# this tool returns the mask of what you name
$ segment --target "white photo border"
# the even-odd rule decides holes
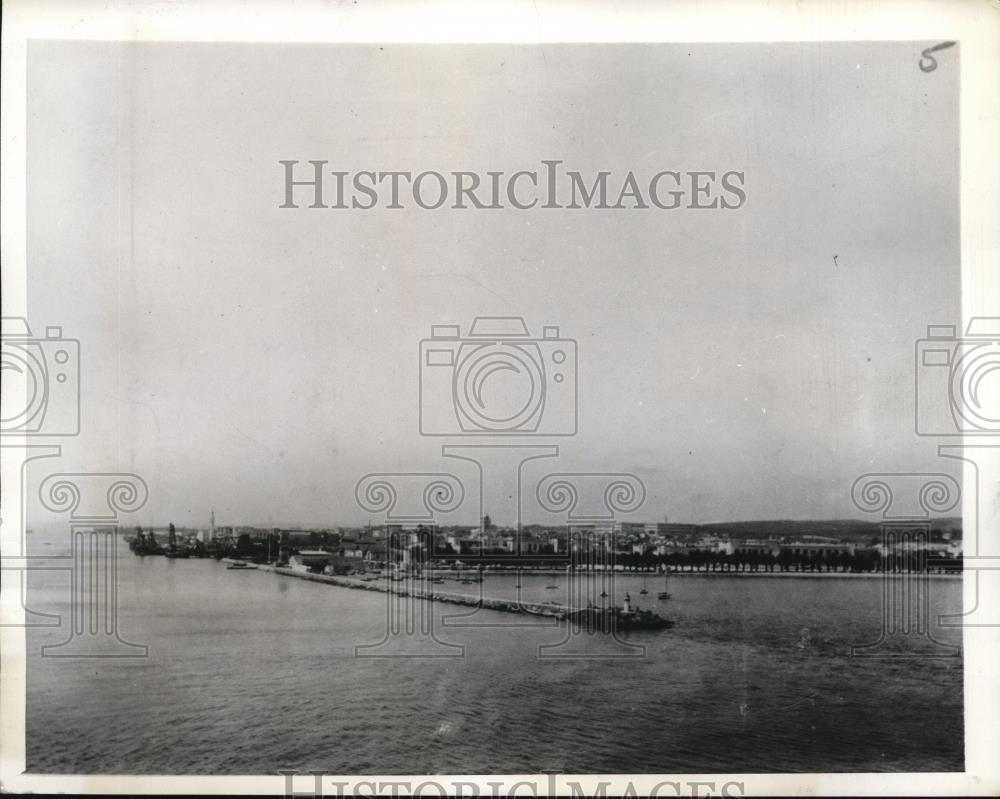
[[[516,2],[358,2],[354,0],[246,2],[215,0],[107,3],[84,0],[8,0],[3,9],[0,248],[2,252],[3,317],[26,315],[26,72],[29,39],[158,41],[451,43],[664,42],[955,41],[960,44],[961,238],[963,318],[1000,315],[1000,164],[995,146],[1000,139],[1000,4],[994,0],[919,1],[915,0],[819,0],[807,3],[790,0],[651,3],[633,0],[609,3],[592,0],[520,0]],[[964,629],[966,768],[964,773],[877,774],[559,775],[554,786],[566,793],[566,775],[590,793],[603,784],[607,795],[646,794],[667,779],[683,785],[742,783],[742,795],[994,795],[1000,792],[1000,679],[1000,628]],[[0,630],[0,786],[9,792],[261,794],[284,795],[287,785],[284,776],[97,776],[25,774],[25,630],[4,626]],[[548,795],[553,784],[545,775],[435,775],[432,779],[446,786],[461,783],[478,785],[481,796],[505,795],[512,784],[521,783],[516,795]],[[423,776],[327,778],[333,796],[337,781],[346,795],[377,791],[380,783],[419,785]],[[294,783],[297,792],[312,792],[313,778],[305,774]],[[975,602],[974,586],[967,579],[964,592],[966,610]],[[1000,595],[978,595],[979,603],[1000,608]],[[20,604],[3,601],[4,621]],[[970,519],[977,509],[966,504],[963,514]],[[673,788],[660,787],[660,795],[676,795]],[[965,483],[975,478],[967,464]]]

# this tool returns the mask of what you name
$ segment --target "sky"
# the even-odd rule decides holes
[[[139,522],[204,526],[212,509],[220,524],[335,525],[380,520],[356,502],[355,484],[370,472],[454,472],[465,486],[465,501],[441,522],[472,523],[483,509],[502,525],[516,517],[516,452],[484,453],[483,506],[475,467],[442,455],[441,446],[470,441],[420,435],[420,343],[435,325],[460,325],[463,337],[476,316],[519,316],[536,337],[549,324],[577,343],[577,435],[521,439],[517,443],[559,446],[558,456],[526,464],[522,486],[523,521],[558,521],[535,506],[534,485],[549,472],[635,474],[645,487],[645,502],[627,520],[694,522],[857,517],[849,487],[865,472],[955,472],[914,429],[914,343],[929,325],[959,322],[958,58],[944,59],[932,74],[918,70],[919,43],[679,45],[306,45],[32,42],[28,70],[28,304],[33,331],[55,324],[81,343],[81,435],[64,443],[63,457],[31,472],[36,481],[51,469],[136,472],[151,488]],[[284,210],[281,159],[323,159],[340,170],[536,170],[553,157],[582,172],[742,171],[748,200],[740,210]]]

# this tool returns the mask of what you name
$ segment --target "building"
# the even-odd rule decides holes
[[[815,541],[817,540],[803,541],[799,540],[781,544],[779,553],[785,553],[795,557],[827,557],[844,554],[853,554],[856,549],[856,545],[852,543],[838,542],[831,540]]]
[[[363,559],[366,565],[371,568],[384,568],[387,564],[388,552],[387,547],[384,542],[377,542],[371,544],[365,549]]]
[[[782,546],[781,542],[773,539],[761,540],[748,539],[743,541],[732,542],[732,552],[739,555],[748,555],[755,554],[763,556],[772,556],[777,557],[781,550]]]
[[[732,540],[721,538],[714,536],[704,536],[695,543],[696,548],[729,555],[734,553],[736,546]]]
[[[289,559],[289,568],[299,572],[322,573],[326,567],[330,564],[332,555],[324,550],[300,550],[297,554],[291,555]]]
[[[365,552],[364,545],[359,541],[352,539],[342,539],[336,554],[342,557],[363,559]]]

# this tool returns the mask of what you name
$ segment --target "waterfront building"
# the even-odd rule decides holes
[[[365,548],[363,558],[366,566],[373,568],[384,568],[387,564],[387,546],[383,541],[371,544]]]
[[[522,539],[520,543],[520,549],[522,553],[529,554],[537,554],[542,551],[543,546],[543,542],[533,537],[531,538]]]
[[[808,541],[793,541],[781,545],[780,552],[786,552],[796,557],[806,556],[827,557],[838,554],[853,554],[857,548],[854,543],[838,542],[833,539],[819,541],[814,540]]]
[[[771,556],[778,556],[782,547],[782,543],[774,539],[764,540],[747,539],[747,540],[736,542],[732,542],[732,553],[746,555],[753,554]]]
[[[962,553],[961,542],[937,542],[915,539],[904,539],[891,542],[887,545],[883,543],[876,544],[873,548],[883,555],[897,553],[921,551],[936,557],[959,557]]]
[[[364,557],[365,550],[363,545],[356,540],[350,539],[342,539],[336,553],[342,557],[355,558],[360,559]]]
[[[289,568],[295,571],[304,572],[321,573],[330,563],[333,556],[325,550],[300,550],[299,552],[290,556],[289,561]]]

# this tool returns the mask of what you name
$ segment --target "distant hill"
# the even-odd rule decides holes
[[[881,537],[881,523],[849,519],[845,520],[782,520],[739,522],[727,522],[696,525],[700,535],[709,535],[738,540],[776,538],[801,538],[805,536],[824,536],[842,541],[859,542]],[[943,517],[930,520],[930,527],[961,537],[962,517]]]

